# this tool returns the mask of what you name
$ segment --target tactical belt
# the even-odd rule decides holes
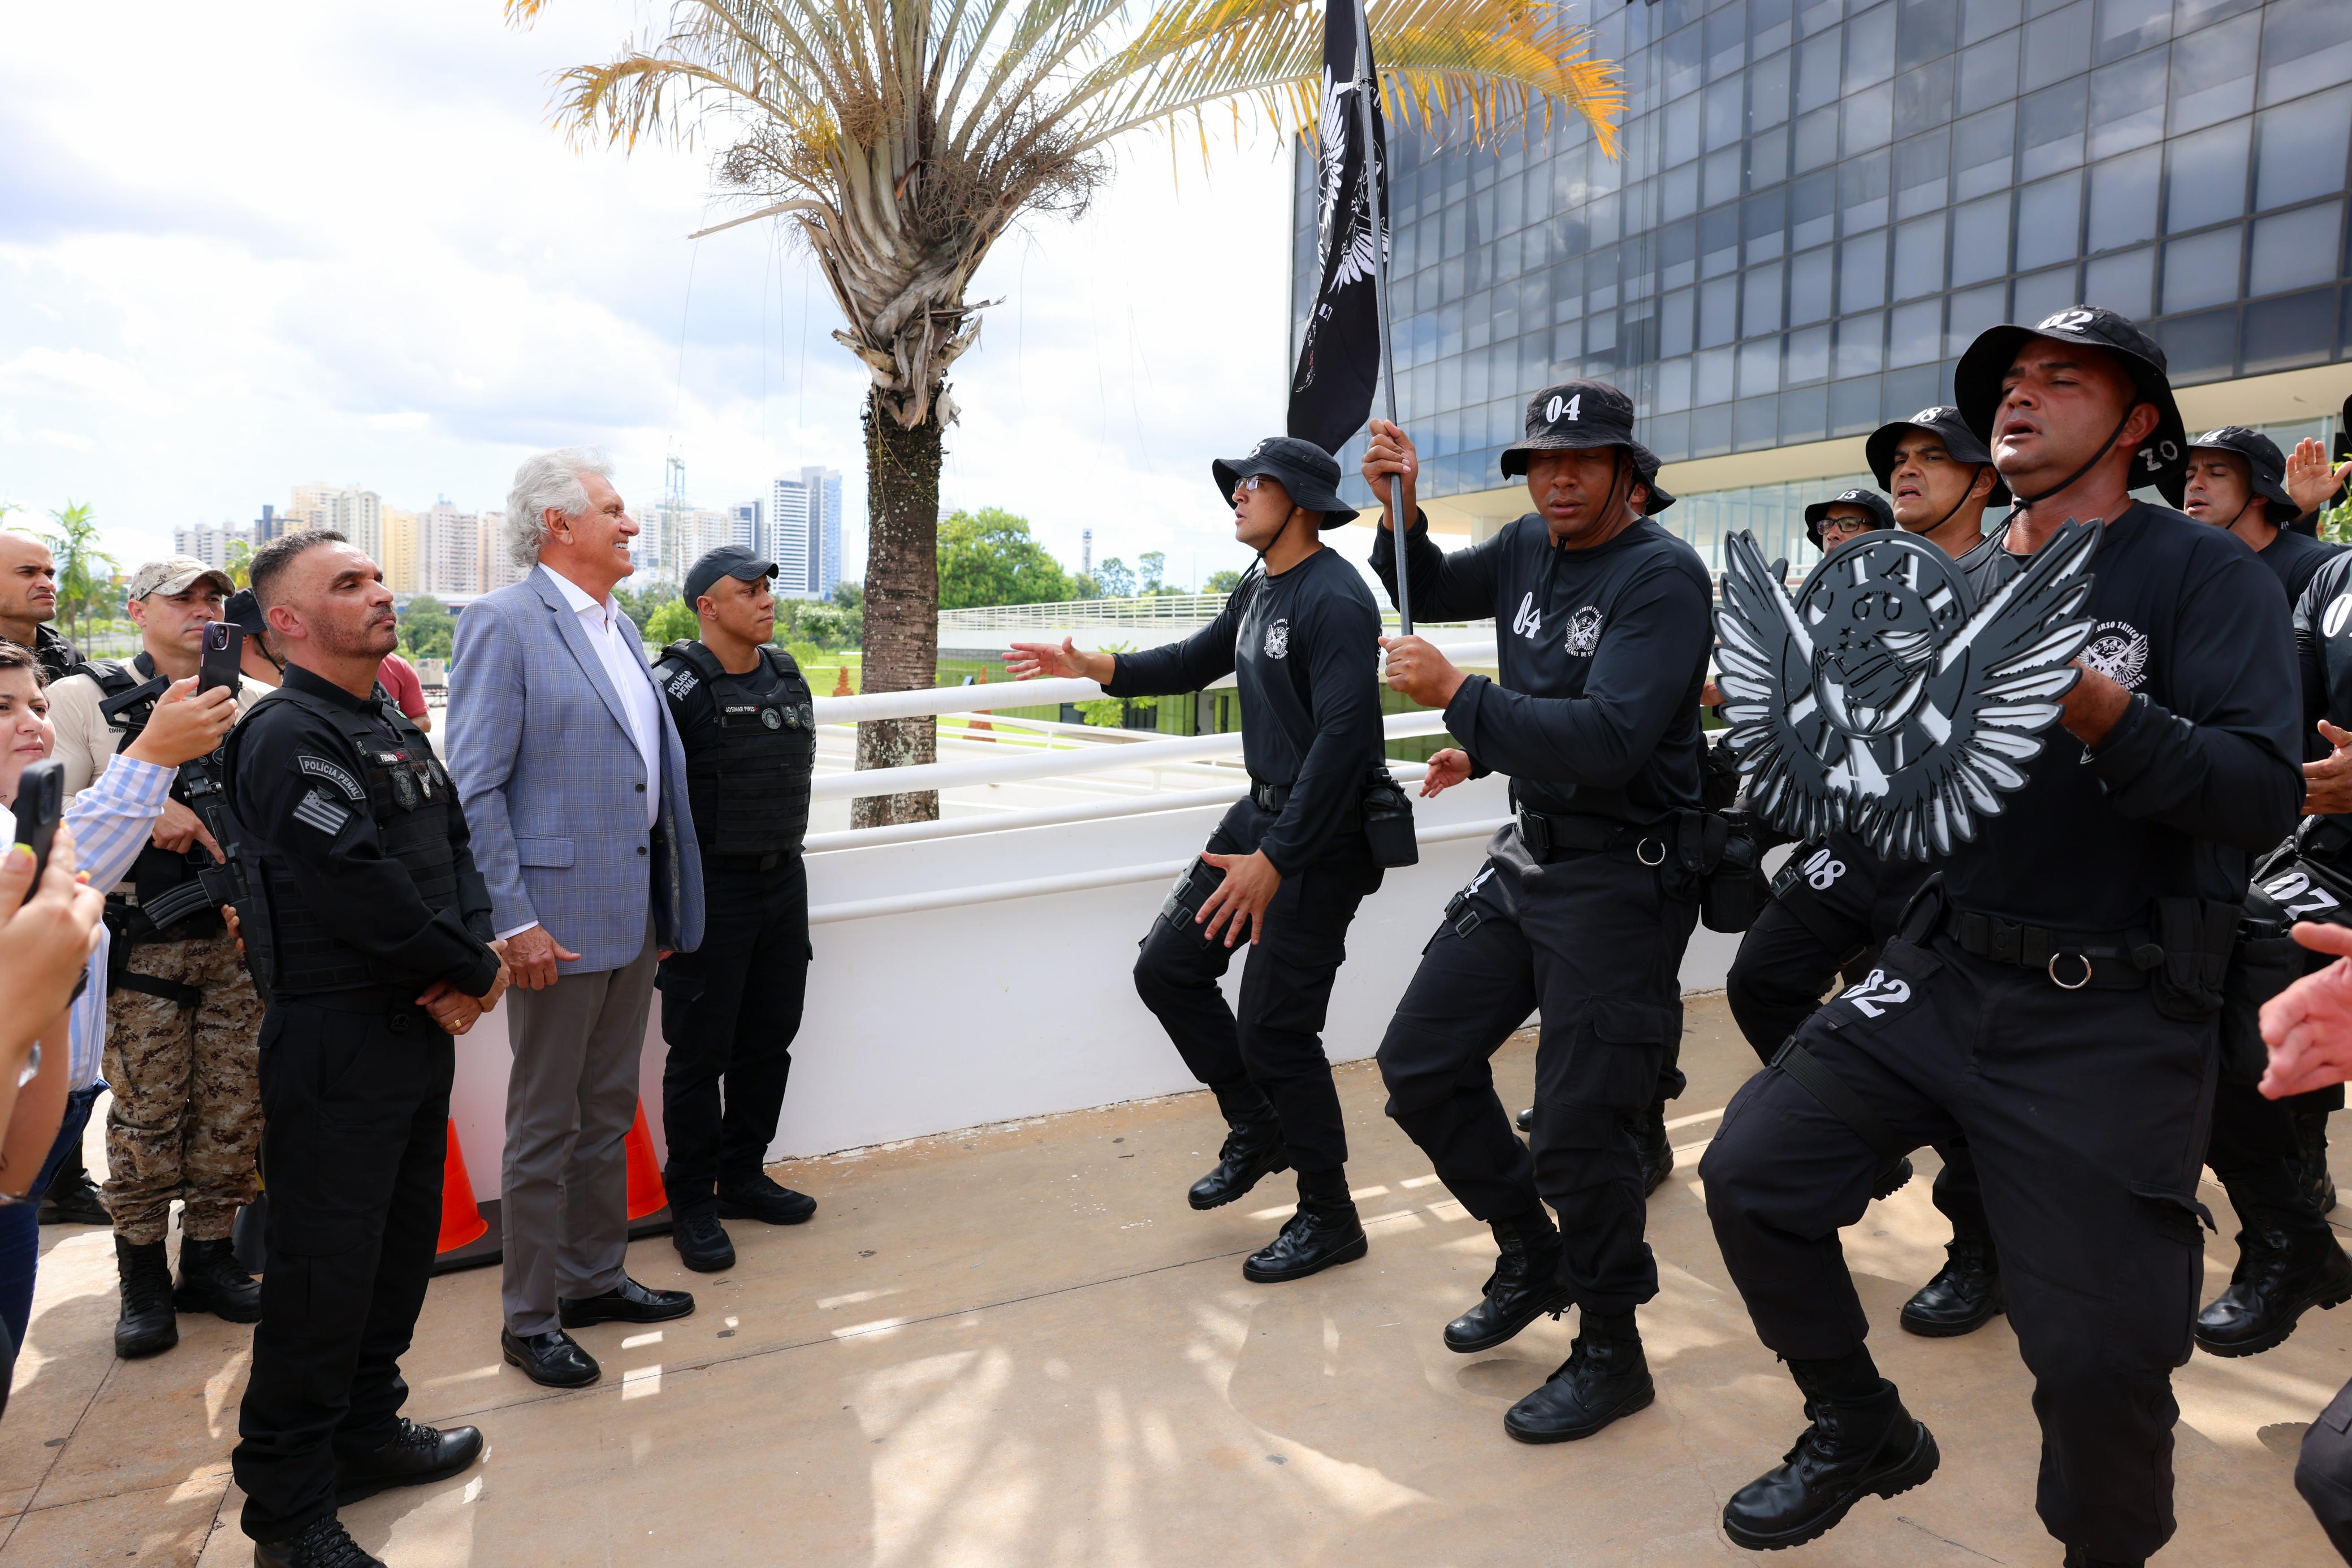
[[[727,855],[707,854],[703,857],[704,869],[729,873],[759,873],[774,869],[784,858],[783,852],[773,852],[761,855]]]
[[[1278,814],[1285,807],[1294,792],[1295,786],[1268,783],[1253,779],[1248,797],[1256,809],[1270,814]],[[1344,831],[1360,826],[1363,818],[1360,800],[1350,801],[1341,811],[1341,827]]]
[[[1530,853],[1539,859],[1565,851],[1609,851],[1633,845],[1643,865],[1662,864],[1667,852],[1664,834],[1637,825],[1591,815],[1553,815],[1522,808],[1516,813],[1521,835]]]
[[[2069,933],[2009,922],[1991,915],[1946,905],[1939,926],[1967,953],[1993,961],[2042,972],[2063,989],[2138,989],[2147,985],[2149,974],[2165,961],[2165,951],[2142,930],[2098,934]]]
[[[204,993],[197,988],[131,970],[131,955],[135,946],[194,939],[188,936],[170,937],[158,935],[140,907],[117,895],[107,899],[105,912],[110,934],[108,982],[110,989],[158,997],[183,1009],[194,1010],[201,1006]]]

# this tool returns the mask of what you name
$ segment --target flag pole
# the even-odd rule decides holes
[[[1389,215],[1385,193],[1384,160],[1376,168],[1373,107],[1379,86],[1372,61],[1366,0],[1354,0],[1359,24],[1357,75],[1367,204],[1373,225],[1374,288],[1381,339],[1381,374],[1386,418],[1392,425],[1398,421],[1388,285]],[[1413,519],[1402,516],[1402,476],[1391,478],[1391,495],[1399,504],[1390,508],[1395,520],[1393,549],[1401,634],[1412,634],[1406,537]]]

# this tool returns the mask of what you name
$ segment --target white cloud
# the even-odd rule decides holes
[[[123,559],[163,550],[176,523],[248,517],[309,479],[368,485],[394,505],[497,506],[519,455],[537,446],[588,440],[610,448],[633,500],[657,499],[666,454],[684,457],[692,497],[711,506],[760,494],[775,473],[818,462],[844,470],[852,525],[863,517],[862,369],[828,337],[836,319],[803,257],[764,224],[688,242],[715,214],[704,155],[663,148],[571,150],[546,120],[550,71],[609,54],[652,13],[625,0],[559,0],[532,31],[502,27],[496,0],[440,0],[364,9],[267,0],[236,15],[145,0],[127,7],[10,7],[0,28],[0,498],[37,511],[89,500]],[[953,379],[964,417],[950,432],[943,491],[956,503],[1018,510],[1072,566],[1089,526],[1097,559],[1160,549],[1181,578],[1243,563],[1206,465],[1280,427],[1286,356],[1288,161],[1270,142],[1173,173],[1165,145],[1143,140],[1124,150],[1116,182],[1089,215],[1009,235],[980,273],[974,298],[1000,299]]]

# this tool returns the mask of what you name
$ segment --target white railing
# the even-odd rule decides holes
[[[1215,618],[1229,596],[1223,594],[1165,594],[971,608],[937,612],[937,625],[944,644],[965,645],[959,634],[995,632],[1049,627],[1135,626],[1144,628],[1179,623],[1203,624]],[[1493,626],[1492,620],[1425,623],[1431,628],[1481,629]],[[1383,618],[1391,624],[1397,620],[1393,611],[1386,611]]]

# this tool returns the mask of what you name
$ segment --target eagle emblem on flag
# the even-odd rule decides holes
[[[1948,853],[2004,807],[2003,796],[2021,788],[2080,672],[2073,664],[2093,635],[2094,622],[2080,614],[2094,584],[2088,568],[2103,533],[2099,523],[2069,521],[2023,568],[1979,605],[1959,568],[1938,549],[1909,535],[1875,531],[1848,542],[1820,561],[1793,597],[1771,573],[1751,533],[1729,536],[1717,622],[1723,716],[1756,813],[1781,831],[1804,841],[1841,828],[1856,833],[1883,856],[1917,861]]]

